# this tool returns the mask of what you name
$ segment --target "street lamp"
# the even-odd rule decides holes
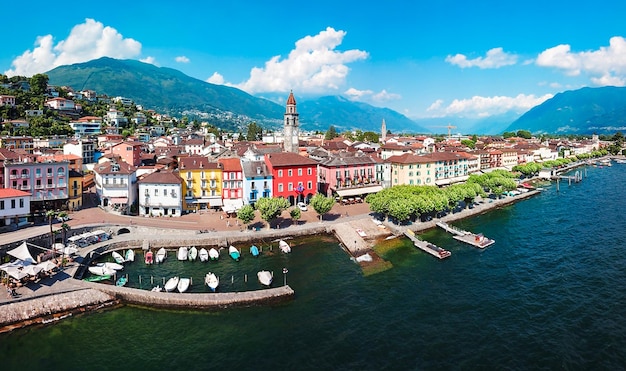
[[[288,285],[287,284],[286,276],[288,272],[288,269],[287,268],[283,268],[284,282],[284,286]]]

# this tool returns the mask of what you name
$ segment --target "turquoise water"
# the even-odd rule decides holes
[[[276,284],[282,283],[282,266],[289,269],[287,280],[297,293],[294,300],[279,305],[196,312],[151,310],[132,306],[69,318],[50,326],[25,329],[0,336],[0,355],[3,369],[65,369],[161,369],[176,370],[205,369],[511,369],[622,369],[626,363],[626,258],[624,251],[626,240],[624,212],[626,203],[621,186],[626,179],[626,165],[615,164],[612,168],[588,168],[584,182],[572,185],[562,184],[559,193],[553,185],[534,198],[454,224],[497,240],[496,244],[482,251],[460,243],[440,230],[429,230],[422,237],[452,251],[452,256],[442,262],[412,247],[408,241],[400,240],[396,249],[386,254],[394,268],[365,278],[333,239],[318,237],[295,241],[292,255],[267,254],[254,261],[243,245],[244,257],[238,264],[223,254],[220,262],[210,266],[222,276],[222,291],[257,289],[256,269],[274,270]],[[200,262],[177,263],[170,254],[171,269],[187,269],[194,280],[193,291],[205,290],[200,281],[205,271]],[[154,271],[140,272],[142,263],[136,263],[136,274],[167,276],[167,272]],[[223,277],[232,276],[233,284]]]

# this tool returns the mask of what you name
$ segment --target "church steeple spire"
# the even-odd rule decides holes
[[[286,103],[286,111],[284,115],[284,148],[285,152],[292,152],[297,153],[299,150],[299,115],[296,109],[296,101],[292,91],[291,90]]]

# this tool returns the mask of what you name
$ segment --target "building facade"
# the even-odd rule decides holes
[[[220,208],[223,206],[222,195],[222,165],[217,162],[210,162],[207,157],[197,156],[191,156],[187,157],[180,157],[178,162],[179,176],[183,179],[184,207],[187,211],[212,208]]]
[[[306,157],[294,153],[286,152],[265,155],[265,163],[273,177],[272,192],[273,197],[282,197],[288,199],[292,205],[299,201],[303,201],[307,202],[317,192],[317,162]]]
[[[177,173],[171,172],[162,172],[158,171],[147,175],[142,179],[138,181],[139,207],[139,215],[146,216],[163,216],[180,217],[183,212],[183,205],[182,180]]]

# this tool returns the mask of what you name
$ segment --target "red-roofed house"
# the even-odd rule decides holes
[[[131,165],[136,167],[141,165],[141,154],[144,143],[138,142],[126,142],[126,141],[110,146],[110,153],[120,156],[123,161]]]
[[[265,154],[265,160],[266,164],[273,178],[272,191],[273,197],[282,197],[288,199],[292,205],[298,200],[302,200],[306,198],[307,202],[316,192],[317,188],[317,162],[311,159],[295,153],[287,152]]]
[[[222,171],[223,181],[222,193],[223,201],[223,210],[228,213],[238,211],[243,205],[243,175],[241,163],[239,158],[222,158],[217,161],[223,165]]]
[[[19,190],[7,188],[0,189],[0,227],[9,226],[12,224],[20,225],[27,223],[27,218],[30,213],[30,193]]]

